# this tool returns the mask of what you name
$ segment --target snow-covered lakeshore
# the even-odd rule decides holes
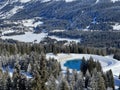
[[[103,56],[88,54],[60,54],[54,55],[51,53],[50,53],[46,55],[48,59],[49,58],[54,58],[58,60],[61,64],[61,65],[63,72],[67,69],[66,68],[64,65],[65,62],[69,60],[80,59],[82,59],[84,56],[86,60],[90,58],[91,57],[93,57],[94,60],[98,60],[101,64],[104,72],[105,72],[111,69],[113,73],[115,82],[115,86],[117,89],[119,85],[120,87],[120,79],[119,81],[118,77],[120,73],[120,69],[119,71],[120,65],[120,61],[117,60],[112,58],[111,56]]]

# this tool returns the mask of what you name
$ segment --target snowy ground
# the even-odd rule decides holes
[[[12,30],[5,30],[7,31],[2,31],[2,35],[11,33],[15,32]]]
[[[24,35],[20,35],[8,36],[4,36],[4,34],[15,32],[13,30],[10,30],[2,32],[3,37],[2,35],[1,38],[5,40],[6,39],[10,39],[17,40],[21,42],[32,42],[37,41],[34,43],[39,43],[41,41],[46,37],[48,37],[46,36],[50,37],[52,39],[56,39],[58,41],[64,41],[65,40],[69,42],[73,41],[76,42],[80,42],[80,39],[73,39],[65,38],[61,38],[54,36],[48,36],[48,34],[49,33],[44,33],[36,34],[32,32],[25,32],[25,34]]]
[[[51,31],[52,32],[64,32],[66,30],[57,30],[59,29]]]
[[[2,71],[5,72],[6,72],[6,70],[10,71],[8,72],[11,78],[13,75],[14,69],[9,66],[7,67],[2,67]],[[32,78],[32,75],[30,73],[26,72],[20,72],[21,74],[26,76],[27,80],[28,79]]]
[[[58,41],[64,41],[65,40],[69,42],[73,41],[76,42],[80,42],[80,39],[74,39],[66,38],[62,38],[55,36],[48,36],[52,39],[56,39]]]
[[[120,87],[120,80],[118,78],[120,71],[119,69],[120,65],[120,61],[119,61],[115,59],[114,60],[112,56],[114,55],[110,56],[112,55],[108,56],[101,56],[97,55],[85,54],[66,54],[60,53],[62,54],[53,55],[52,53],[48,53],[46,56],[47,59],[52,58],[54,58],[57,59],[61,64],[62,69],[64,74],[66,70],[66,67],[64,65],[65,62],[69,60],[79,59],[83,59],[81,58],[85,57],[85,59],[90,59],[88,58],[93,57],[94,60],[98,60],[101,64],[104,72],[106,72],[106,71],[111,69],[113,73],[115,82],[115,88],[117,89],[119,85]],[[29,73],[25,72],[21,72],[21,74],[23,74],[28,78],[32,78],[32,77]],[[14,70],[13,69],[8,67],[9,73],[12,78],[12,76]],[[5,68],[2,68],[3,72],[5,71]],[[71,69],[70,72],[72,71]]]
[[[25,32],[25,34],[24,35],[20,35],[10,36],[3,36],[0,38],[5,39],[10,39],[17,40],[23,42],[32,42],[36,41],[36,43],[38,43],[44,39],[48,34],[46,33],[35,34],[32,32]]]
[[[120,24],[119,23],[115,23],[117,24],[113,25],[113,29],[116,30],[120,30]]]
[[[40,21],[35,22],[37,21],[34,19],[25,19],[27,20],[22,20],[23,25],[27,27],[38,27],[36,26],[40,25],[44,23]]]
[[[101,64],[104,72],[105,72],[111,69],[113,73],[115,81],[115,86],[117,89],[119,85],[120,87],[120,79],[119,81],[118,77],[120,73],[120,69],[119,71],[120,65],[120,61],[119,61],[115,59],[112,59],[114,58],[110,55],[111,56],[101,56],[97,55],[85,54],[59,54],[56,56],[50,53],[46,55],[48,59],[49,57],[57,59],[61,64],[61,65],[63,72],[67,69],[66,68],[64,65],[65,62],[69,60],[78,59],[82,59],[82,57],[85,57],[85,59],[90,59],[88,58],[93,57],[94,60],[98,60]]]

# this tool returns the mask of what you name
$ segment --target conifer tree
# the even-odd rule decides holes
[[[66,79],[62,78],[62,79],[59,85],[58,90],[70,90],[70,88],[68,82],[67,83]]]
[[[42,88],[42,81],[40,76],[38,72],[36,71],[35,77],[34,78],[32,82],[32,90],[45,90],[43,89]]]
[[[106,73],[108,78],[108,87],[114,88],[112,89],[115,90],[114,84],[114,80],[112,70],[108,70],[110,71],[106,71],[108,72]]]
[[[98,90],[106,90],[105,83],[105,81],[102,76],[100,72],[98,72]]]
[[[81,65],[80,69],[83,73],[85,75],[87,68],[87,63],[84,57],[83,56]]]
[[[50,76],[46,84],[47,90],[57,90],[57,82],[54,77],[55,76],[51,75]]]
[[[70,82],[70,73],[68,68],[67,67],[66,74],[66,78],[67,82]]]

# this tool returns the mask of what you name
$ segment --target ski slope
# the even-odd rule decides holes
[[[91,56],[96,62],[98,60],[100,62],[104,72],[105,72],[111,69],[113,73],[115,82],[115,86],[117,89],[119,85],[120,87],[120,79],[119,81],[118,77],[120,73],[120,61],[117,60],[112,58],[111,56],[103,56],[88,54],[64,54],[64,53],[56,55],[56,56],[51,53],[50,53],[45,56],[48,58],[54,58],[58,60],[61,64],[61,66],[64,73],[66,69],[66,67],[64,65],[65,62],[69,60],[80,59],[82,59],[84,56],[87,61]]]

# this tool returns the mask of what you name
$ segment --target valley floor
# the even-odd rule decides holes
[[[36,41],[36,43],[38,43],[42,41],[43,39],[44,41],[44,38],[48,37],[52,39],[56,39],[58,41],[65,41],[72,42],[72,41],[76,42],[80,42],[80,39],[73,39],[65,38],[61,38],[54,36],[48,36],[48,33],[41,32],[43,33],[36,34],[32,32],[25,32],[25,34],[21,35],[16,35],[8,36],[4,36],[4,34],[8,34],[12,32],[15,32],[13,31],[5,31],[7,32],[3,32],[3,36],[0,37],[4,40],[7,39],[11,39],[16,40],[22,42],[32,42]]]

